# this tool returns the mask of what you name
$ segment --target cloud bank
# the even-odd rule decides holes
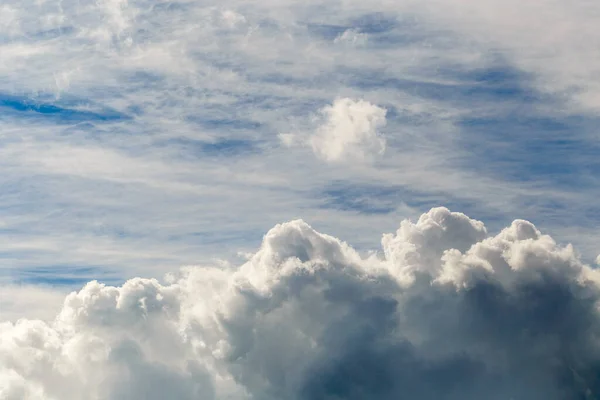
[[[595,399],[600,391],[600,279],[597,271],[581,262],[571,246],[562,247],[529,222],[518,219],[495,236],[489,235],[483,223],[444,208],[433,208],[415,223],[404,220],[395,234],[383,235],[383,255],[364,257],[346,243],[316,231],[300,219],[276,226],[266,234],[259,250],[240,268],[187,267],[163,280],[135,278],[116,288],[93,282],[67,297],[62,309],[53,321],[26,320],[0,324],[0,398],[5,399],[303,399]]]

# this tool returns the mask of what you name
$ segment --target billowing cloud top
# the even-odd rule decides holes
[[[325,121],[310,138],[310,144],[315,154],[328,161],[338,161],[346,159],[360,160],[383,153],[385,149],[385,139],[378,135],[377,129],[385,125],[386,121],[386,110],[363,100],[355,101],[351,99],[345,98],[334,101],[333,105],[321,109]]]
[[[259,250],[240,269],[188,268],[169,276],[163,284],[153,279],[133,279],[116,288],[93,282],[68,296],[58,316],[50,323],[28,319],[0,325],[0,398],[4,400],[43,399],[397,399],[592,399],[600,393],[600,317],[599,313],[600,283],[597,272],[581,262],[570,246],[562,247],[527,221],[517,220],[493,237],[488,235],[483,223],[443,208],[432,209],[415,223],[404,221],[396,233],[383,236],[383,257],[362,257],[345,242],[317,232],[300,219],[276,226],[267,233]]]
[[[386,140],[378,130],[386,124],[386,116],[387,110],[364,100],[355,100],[348,98],[338,98],[331,104],[320,109],[317,119],[319,123],[315,130],[308,135],[284,133],[279,135],[281,142],[287,147],[308,145],[317,157],[328,162],[343,162],[347,161],[356,162],[370,161],[375,157],[383,154],[386,146]]]

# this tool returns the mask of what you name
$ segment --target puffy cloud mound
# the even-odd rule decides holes
[[[308,140],[315,154],[324,160],[333,162],[347,160],[367,160],[384,152],[386,143],[385,139],[379,135],[378,130],[386,124],[386,110],[378,106],[363,100],[356,101],[348,98],[341,98],[334,101],[332,105],[327,106],[320,110],[323,118],[323,122]]]
[[[404,220],[396,233],[382,237],[384,256],[364,258],[343,241],[317,232],[301,220],[276,226],[267,233],[260,249],[240,269],[188,268],[167,277],[164,283],[151,279],[132,279],[119,288],[92,282],[67,297],[60,313],[51,323],[29,320],[0,324],[0,399],[27,399],[307,399],[525,399],[532,400],[592,399],[600,397],[600,280],[596,271],[580,261],[570,246],[562,247],[527,221],[518,220],[495,236],[489,236],[482,223],[443,208],[434,208],[414,223]]]

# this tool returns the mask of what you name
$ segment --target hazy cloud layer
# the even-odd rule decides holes
[[[75,268],[94,268],[82,278],[120,279],[220,257],[232,260],[235,253],[255,247],[260,234],[279,221],[302,217],[334,235],[344,234],[358,249],[373,248],[375,233],[392,229],[397,219],[417,216],[433,204],[456,207],[488,221],[494,232],[515,216],[532,220],[563,242],[575,242],[590,262],[598,252],[599,139],[596,113],[599,104],[597,2],[517,1],[353,1],[219,2],[138,0],[66,1],[4,1],[0,7],[0,181],[0,283],[29,285],[30,270],[53,268],[58,279],[70,278]],[[367,205],[381,201],[374,196],[392,187],[396,189],[376,212],[331,201],[353,195]],[[328,197],[329,188],[337,182],[345,182],[346,191]],[[372,192],[355,193],[357,188],[373,187]]]
[[[581,262],[570,247],[559,246],[528,221],[518,220],[492,237],[482,223],[440,207],[421,216],[417,222],[403,221],[396,233],[385,235],[382,241],[384,256],[364,258],[343,241],[317,232],[301,220],[278,225],[266,234],[258,251],[240,268],[188,268],[167,277],[165,281],[135,278],[116,288],[92,282],[67,297],[61,311],[51,323],[28,319],[0,325],[0,397],[7,400],[42,399],[133,399],[399,399],[592,399],[600,393],[600,313],[600,278],[597,272]]]

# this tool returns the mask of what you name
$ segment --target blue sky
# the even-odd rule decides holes
[[[600,106],[597,6],[590,2],[510,1],[354,2],[224,2],[118,0],[57,2],[24,0],[0,5],[0,285],[71,289],[93,278],[113,284],[134,276],[160,276],[183,265],[239,262],[245,253],[255,251],[266,231],[279,222],[302,218],[317,229],[347,241],[362,251],[379,250],[382,233],[395,231],[403,218],[414,218],[440,204],[483,221],[494,232],[518,218],[530,220],[561,243],[573,243],[586,262],[594,262],[600,240],[598,113]],[[539,34],[550,25],[555,33]]]

